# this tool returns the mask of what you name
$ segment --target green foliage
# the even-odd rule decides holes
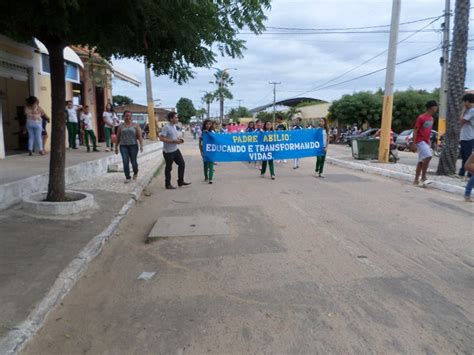
[[[187,98],[180,98],[176,105],[178,116],[180,117],[180,121],[184,123],[188,123],[191,118],[192,117],[196,115],[196,110],[191,100]]]
[[[247,28],[255,33],[261,33],[264,29],[263,23],[266,18],[264,11],[270,9],[270,0],[246,0],[232,1],[226,0],[204,1],[175,0],[171,1],[155,0],[115,0],[107,1],[85,0],[1,0],[0,5],[0,33],[19,40],[28,41],[33,37],[37,37],[46,44],[52,41],[60,42],[65,45],[78,44],[94,48],[96,52],[105,57],[133,58],[141,61],[144,57],[157,75],[167,75],[179,82],[185,81],[193,75],[191,67],[210,67],[216,60],[213,48],[221,54],[240,58],[245,47],[244,41],[236,37],[240,29]]]
[[[207,113],[207,110],[203,108],[202,108],[198,110],[197,110],[195,114],[195,116],[202,120],[204,119]]]
[[[133,103],[133,99],[129,98],[131,97],[120,95],[114,95],[113,98],[113,105],[115,106],[119,106],[128,105]]]
[[[233,79],[228,72],[229,71],[222,71],[218,70],[214,75],[215,79],[215,82],[218,88],[217,89],[214,93],[214,97],[219,100],[228,99],[230,100],[233,99],[233,96],[229,89],[230,86],[234,85]]]
[[[240,106],[242,107],[236,108],[232,108],[229,113],[228,116],[230,119],[235,120],[245,117],[252,117],[252,115],[246,107]]]
[[[273,112],[260,111],[256,116],[256,119],[260,119],[260,120],[265,122],[268,121],[273,121]],[[276,116],[279,114],[285,117],[285,112],[281,111],[276,111],[275,116]]]
[[[383,100],[383,93],[380,89],[376,92],[360,92],[349,95],[345,95],[340,99],[333,102],[329,109],[331,121],[338,120],[339,124],[344,124],[351,125],[356,124],[360,127],[366,123],[372,127],[380,127],[381,123]],[[393,130],[397,132],[413,127],[416,117],[425,111],[425,105],[427,101],[438,99],[439,90],[436,90],[431,93],[424,90],[418,90],[410,89],[405,91],[397,91],[394,95],[394,104],[392,124]]]
[[[213,92],[206,92],[204,96],[201,99],[203,103],[210,104],[215,100],[215,96]]]

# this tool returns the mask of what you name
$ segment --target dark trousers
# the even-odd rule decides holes
[[[464,166],[466,162],[467,161],[474,150],[474,139],[472,140],[461,140],[460,142],[461,150],[461,154],[462,164],[459,173],[460,176],[464,176],[466,172],[464,168]],[[468,172],[468,177],[471,177],[471,173]]]
[[[130,173],[130,169],[129,165],[131,160],[131,162],[134,174],[138,174],[138,165],[137,160],[138,150],[138,146],[137,144],[133,145],[121,145],[120,143],[120,152],[122,157],[124,173],[125,173],[126,179],[130,179],[131,178]]]
[[[181,153],[179,149],[173,152],[169,153],[162,152],[166,163],[165,170],[165,185],[170,187],[171,183],[171,174],[173,162],[178,165],[178,184],[183,183],[184,181],[185,166],[185,162]]]
[[[68,140],[69,144],[69,148],[77,148],[76,146],[76,142],[78,130],[78,123],[74,122],[67,122]]]
[[[96,143],[96,138],[95,134],[93,130],[85,130],[84,134],[85,136],[85,143],[88,151],[90,150],[89,139],[91,140],[94,152],[97,148]]]
[[[326,157],[326,154],[325,154],[321,156],[317,156],[315,171],[320,174],[324,173],[323,172],[324,165]]]
[[[267,161],[262,161],[261,175],[264,175],[265,173],[267,168],[267,164],[268,164],[270,171],[270,175],[273,176],[275,175],[274,168],[274,162],[273,160],[269,160]]]

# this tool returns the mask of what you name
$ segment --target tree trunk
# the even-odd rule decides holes
[[[49,39],[44,41],[49,52],[50,66],[51,94],[52,106],[51,129],[52,133],[51,140],[50,165],[49,180],[47,197],[47,201],[58,202],[65,200],[65,128],[66,124],[65,115],[65,72],[63,51],[65,46],[62,42],[56,39]]]
[[[207,105],[207,119],[210,119],[210,103],[208,100]]]
[[[220,122],[221,126],[224,120],[224,98],[222,94],[221,93],[220,100]]]
[[[466,64],[468,38],[469,22],[470,0],[456,0],[453,35],[453,41],[450,65],[448,71],[447,116],[446,122],[447,124],[445,138],[445,147],[441,154],[437,170],[437,175],[451,175],[456,173],[456,164],[458,155],[459,133],[460,131],[459,118],[461,111],[461,100],[465,90]]]

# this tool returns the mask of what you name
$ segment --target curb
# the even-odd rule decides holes
[[[129,200],[114,217],[109,225],[101,233],[97,235],[91,240],[87,244],[79,253],[59,275],[50,289],[44,297],[29,315],[26,320],[21,323],[0,340],[0,354],[5,355],[11,355],[16,354],[21,351],[28,341],[33,338],[36,333],[42,326],[49,313],[60,303],[73,287],[87,269],[90,262],[94,260],[96,256],[100,254],[104,247],[106,242],[111,238],[128,212],[133,207],[145,188],[153,179],[156,169],[152,169],[145,177],[142,182],[138,183]],[[163,158],[161,154],[157,166],[158,167],[162,164]]]
[[[334,165],[364,172],[383,176],[395,179],[400,180],[406,181],[411,183],[413,180],[413,175],[405,173],[393,171],[385,169],[374,167],[330,157],[327,157],[327,161],[331,164]],[[464,195],[464,188],[457,186],[437,181],[432,181],[430,187],[446,192],[458,195]]]

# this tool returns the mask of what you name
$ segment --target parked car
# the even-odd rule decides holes
[[[349,135],[346,137],[348,145],[351,146],[352,142],[352,139],[359,138],[363,138],[368,139],[375,138],[375,135],[379,129],[380,128],[370,128],[358,134],[353,135]]]
[[[396,145],[399,150],[408,150],[410,145],[413,141],[413,135],[414,129],[410,129],[402,132],[397,138],[395,142]],[[431,144],[430,145],[433,151],[435,152],[438,150],[437,146],[438,132],[434,130],[433,129],[431,133],[430,140]]]
[[[413,129],[409,129],[400,133],[395,141],[395,143],[398,149],[402,151],[408,149],[411,142],[413,138]]]

